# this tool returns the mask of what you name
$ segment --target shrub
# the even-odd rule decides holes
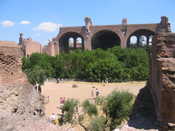
[[[105,102],[105,98],[101,96],[97,97],[96,96],[95,103],[98,105],[103,105]]]
[[[109,119],[110,127],[112,129],[113,129],[117,126],[121,124],[122,122],[128,118],[131,112],[134,100],[134,96],[131,94],[127,92],[119,92],[113,91],[108,97],[107,95],[106,102],[106,103],[104,107],[104,111]]]
[[[105,131],[105,125],[106,127],[105,122],[106,121],[105,117],[101,116],[99,117],[97,117],[91,120],[90,124],[88,128],[90,131]]]
[[[64,122],[68,122],[72,123],[73,121],[73,116],[75,112],[78,105],[78,101],[74,99],[70,99],[66,100],[62,108],[62,111],[64,115]]]
[[[87,100],[85,100],[82,105],[84,112],[88,114],[90,116],[97,115],[98,113],[96,105],[91,103]]]

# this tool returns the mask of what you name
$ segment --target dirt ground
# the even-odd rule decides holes
[[[122,91],[127,91],[136,95],[138,94],[139,90],[145,86],[145,82],[133,82],[115,83],[110,83],[106,84],[102,83],[84,82],[72,81],[68,81],[57,83],[53,81],[48,81],[47,83],[46,81],[42,88],[42,95],[44,95],[46,99],[46,101],[48,97],[49,101],[46,105],[45,103],[45,110],[46,116],[49,116],[53,113],[58,113],[59,109],[58,109],[60,102],[60,97],[65,97],[66,99],[73,98],[78,100],[81,102],[82,102],[87,99],[91,99],[92,98],[92,94],[91,93],[93,89],[95,93],[95,89],[97,88],[100,92],[101,97],[102,96],[106,96],[112,92],[113,90]],[[74,85],[78,86],[75,88],[71,87]],[[96,88],[92,88],[93,87],[94,87]]]

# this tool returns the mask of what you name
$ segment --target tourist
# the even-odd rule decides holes
[[[98,97],[100,93],[98,89],[96,87],[96,97]]]
[[[94,97],[94,91],[93,86],[91,90],[91,96],[93,100]]]
[[[63,104],[62,100],[63,102],[63,100],[62,96],[61,98],[60,96],[60,104]]]
[[[63,106],[65,102],[65,97],[60,97],[60,106]]]
[[[60,79],[59,78],[56,79],[58,84],[59,82],[60,84]]]
[[[57,115],[56,117],[55,113],[51,113],[53,114],[49,117],[50,122],[54,124],[56,124]]]

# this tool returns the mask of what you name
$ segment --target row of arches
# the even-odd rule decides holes
[[[130,36],[127,41],[127,47],[141,47],[148,46],[152,45],[152,41],[154,34],[155,33],[149,30],[139,30],[137,31],[136,31],[130,35]]]
[[[92,49],[103,48],[101,49],[106,49],[111,48],[115,46],[120,46],[121,42],[121,40],[119,36],[114,32],[109,30],[103,30],[94,34],[91,40]],[[60,44],[60,48],[62,52],[67,52],[71,50],[78,49],[82,49],[83,51],[84,47],[85,41],[82,35],[78,33],[74,32],[69,32],[67,33],[66,33],[61,37],[59,42]],[[127,47],[142,47],[152,45],[152,39],[154,35],[154,32],[149,30],[137,30],[130,35],[127,40]]]
[[[83,36],[78,33],[74,32],[69,32],[65,34],[61,37],[59,43],[60,43],[59,47],[60,45],[60,51],[63,52],[68,52],[75,49],[84,49],[84,41]]]
[[[77,37],[77,38],[70,37],[68,40],[68,47],[71,48],[82,48],[82,43],[83,41],[81,37]]]
[[[152,41],[153,35],[147,36],[143,35],[139,36],[132,35],[130,38],[128,43],[128,47],[141,47],[148,46],[152,45]]]

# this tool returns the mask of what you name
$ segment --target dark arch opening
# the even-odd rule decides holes
[[[153,31],[146,29],[139,29],[141,30],[137,30],[130,35],[127,40],[127,47],[132,47],[130,48],[135,47],[143,47],[147,46],[152,45],[152,37],[153,37],[155,33]],[[131,38],[135,37],[136,41],[135,39],[136,42],[131,41],[134,40]]]
[[[63,34],[60,39],[59,42],[59,46],[60,52],[68,52],[72,50],[79,49],[84,49],[84,39],[82,35],[78,33],[74,32],[68,32],[64,34]],[[77,39],[81,39],[81,43],[77,41]]]
[[[92,38],[92,49],[98,49],[96,48],[106,49],[111,48],[118,45],[119,47],[121,42],[121,41],[119,37],[115,32],[107,30],[102,30],[104,31],[100,31],[95,34]]]

